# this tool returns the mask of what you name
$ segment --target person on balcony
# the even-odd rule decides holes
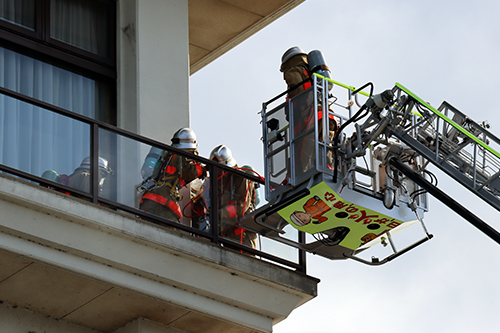
[[[72,174],[67,178],[67,185],[74,188],[84,192],[90,193],[91,167],[91,160],[90,155],[82,160],[80,166],[76,168]],[[106,178],[114,172],[108,167],[108,162],[105,158],[99,157],[98,160],[98,186],[99,196],[107,197],[109,194],[109,186],[107,186]],[[62,176],[60,180],[64,179]]]
[[[151,175],[147,177],[139,187],[138,191],[145,191],[141,198],[139,208],[150,213],[160,216],[175,222],[181,222],[182,214],[179,204],[181,197],[178,191],[195,179],[206,177],[206,167],[195,161],[168,151],[161,151],[158,155],[158,161],[154,165]],[[198,155],[198,145],[194,131],[188,128],[182,128],[175,133],[172,138],[172,147],[180,149],[196,155]]]
[[[257,244],[257,237],[256,233],[245,229],[240,226],[239,221],[242,217],[252,211],[256,205],[257,196],[254,182],[243,177],[226,172],[220,169],[217,178],[219,201],[219,207],[220,235],[231,239],[241,244],[256,248]],[[210,159],[232,168],[239,169],[230,149],[224,145],[219,145],[213,149],[210,155]]]

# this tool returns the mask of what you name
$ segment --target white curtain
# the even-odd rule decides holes
[[[50,24],[51,38],[56,39],[88,51],[105,57],[109,56],[107,50],[108,42],[108,32],[107,19],[108,15],[107,8],[104,4],[94,0],[51,0]]]
[[[0,94],[0,128],[2,132],[0,136],[0,163],[39,176],[46,170],[54,170],[60,174],[70,174],[90,152],[90,126],[77,121],[4,95]],[[48,64],[0,47],[0,86],[22,94],[89,117],[94,117],[96,104],[95,81]]]
[[[32,30],[35,28],[35,0],[0,0],[0,18],[15,24],[28,28]]]

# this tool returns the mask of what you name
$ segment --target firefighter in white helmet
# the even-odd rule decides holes
[[[69,180],[67,185],[76,189],[89,193],[90,192],[91,160],[89,156],[83,159],[79,167],[78,166],[70,176],[69,174]],[[109,175],[112,174],[112,170],[108,167],[108,162],[105,158],[99,157],[98,160],[98,170],[99,172],[98,177],[99,195],[106,197],[109,195],[109,189],[106,185],[106,180]]]
[[[217,176],[219,203],[219,210],[220,232],[221,236],[226,237],[253,248],[257,247],[257,237],[256,233],[243,229],[239,224],[240,219],[251,211],[255,205],[256,195],[254,183],[242,177],[231,174],[221,170]],[[231,167],[238,169],[238,165],[233,157],[230,149],[224,145],[219,145],[213,149],[210,155],[210,159]]]
[[[171,152],[167,151],[162,151],[158,156],[158,160],[154,167],[150,176],[144,180],[142,184],[138,189],[145,192],[141,198],[139,208],[148,212],[165,218],[175,222],[180,222],[182,214],[179,204],[180,198],[179,191],[181,188],[197,178],[204,178],[206,175],[206,168],[199,163]],[[190,128],[181,128],[172,137],[172,147],[178,148],[197,155],[198,153],[198,145],[195,134]]]

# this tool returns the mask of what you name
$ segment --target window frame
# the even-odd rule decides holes
[[[117,122],[117,69],[116,52],[117,40],[116,36],[117,30],[117,2],[113,0],[95,0],[107,5],[109,16],[107,22],[109,37],[108,49],[109,59],[60,41],[50,38],[50,0],[35,0],[35,27],[34,31],[19,25],[0,19],[0,46],[53,65],[102,82],[108,85],[110,89],[110,98],[109,113],[106,117],[110,124],[116,126]]]
[[[94,0],[103,4],[107,7],[109,15],[107,21],[108,41],[108,51],[109,57],[100,56],[91,52],[50,37],[50,0],[35,0],[35,29],[34,31],[4,20],[0,20],[0,40],[5,40],[36,51],[46,56],[59,59],[69,64],[88,69],[98,74],[101,74],[111,78],[116,79],[116,34],[117,8],[115,0]]]

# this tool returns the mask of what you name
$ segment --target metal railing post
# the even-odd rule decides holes
[[[299,250],[298,257],[299,255],[298,261],[299,259],[300,272],[304,273],[302,274],[307,274],[306,265],[306,256],[307,254],[305,250],[299,249],[298,252]],[[298,236],[299,240],[299,243],[303,244],[306,243],[306,236],[304,232],[300,231],[299,232]]]
[[[212,238],[211,239],[213,243],[218,243],[219,239],[219,213],[218,209],[219,205],[218,182],[218,167],[214,164],[209,165],[210,182],[209,186],[210,186],[209,190],[210,204],[210,229]]]
[[[99,197],[99,128],[98,124],[95,123],[90,125],[90,147],[91,145],[90,154],[91,165],[90,167],[91,171],[90,186],[90,190],[92,198],[92,203],[98,203]]]

